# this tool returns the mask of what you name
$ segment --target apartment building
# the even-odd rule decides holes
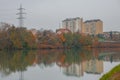
[[[74,18],[68,18],[62,21],[62,24],[63,28],[68,29],[73,33],[77,32],[81,32],[83,23],[83,19],[78,17]]]
[[[68,18],[62,21],[62,27],[66,29],[68,29],[73,33],[77,32],[85,34],[95,35],[99,34],[103,34],[103,23],[100,19],[88,20],[84,22],[83,23],[83,19],[78,17],[76,18]]]
[[[83,26],[85,27],[82,28],[82,32],[88,34],[95,35],[99,34],[103,34],[103,23],[100,19],[96,19],[94,20],[89,20],[85,21]]]

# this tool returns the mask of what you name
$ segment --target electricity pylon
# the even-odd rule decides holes
[[[19,12],[19,13],[16,14],[20,16],[17,18],[19,21],[19,27],[24,27],[24,21],[22,21],[26,18],[22,16],[24,15],[22,14],[27,14],[23,12],[25,9],[21,7],[23,6],[21,4],[19,10],[18,8]]]

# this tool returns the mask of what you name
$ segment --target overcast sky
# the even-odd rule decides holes
[[[25,15],[26,19],[24,20],[25,24],[24,26],[30,29],[30,28],[34,28],[38,29],[42,28],[47,29],[51,29],[55,31],[55,29],[59,28],[59,23],[61,23],[61,21],[67,18],[82,17],[85,22],[85,20],[96,19],[101,19],[104,23],[104,31],[111,31],[115,30],[120,31],[120,0],[0,0],[0,22],[6,22],[12,24],[13,24],[16,26],[18,26],[18,20],[15,18],[19,17],[15,14],[19,11],[16,9],[20,7],[20,3],[26,10],[24,11],[28,14]]]

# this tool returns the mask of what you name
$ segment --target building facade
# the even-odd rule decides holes
[[[62,21],[62,26],[64,29],[68,29],[73,33],[77,32],[85,34],[95,35],[99,34],[103,34],[103,23],[100,19],[88,20],[84,22],[83,23],[83,19],[78,17],[76,18],[68,18]]]
[[[68,29],[73,33],[77,32],[81,32],[83,24],[83,19],[78,17],[76,18],[68,18],[62,21],[62,27],[66,29]]]
[[[82,28],[82,32],[88,34],[95,35],[99,34],[103,34],[103,22],[99,19],[95,19],[97,20],[88,20],[84,22],[84,27]]]

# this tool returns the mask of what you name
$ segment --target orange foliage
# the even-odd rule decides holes
[[[59,37],[62,41],[63,42],[65,42],[65,39],[63,34],[60,34],[58,35]]]

